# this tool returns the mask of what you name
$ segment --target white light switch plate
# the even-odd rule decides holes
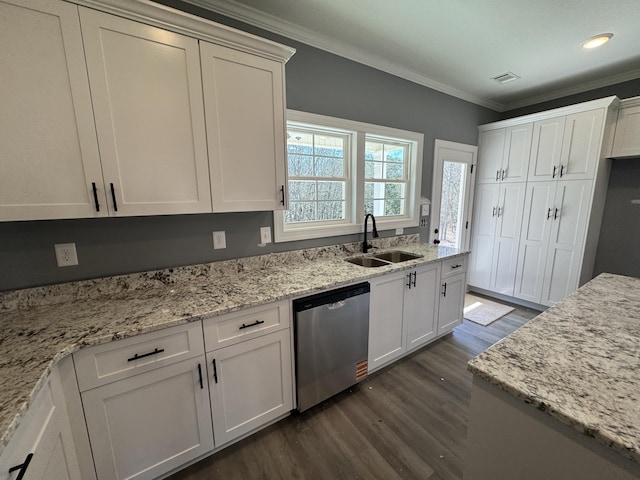
[[[270,227],[266,226],[268,227],[260,227],[260,243],[263,244],[271,243],[272,239],[271,238],[271,231]]]

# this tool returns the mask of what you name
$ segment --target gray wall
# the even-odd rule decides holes
[[[0,222],[0,290],[6,290],[176,266],[193,264],[267,253],[358,240],[358,235],[270,245],[263,248],[257,247],[259,226],[272,226],[272,215],[269,211],[231,214],[215,214],[25,222]],[[168,0],[163,3],[293,46],[298,51],[287,65],[287,100],[289,108],[420,132],[425,137],[422,186],[422,195],[430,198],[433,166],[433,142],[436,138],[471,144],[477,144],[477,125],[500,119],[498,113],[446,95],[351,61],[287,39],[282,38],[216,15],[211,15],[195,7]],[[56,268],[53,244],[76,242],[80,265],[72,267]],[[211,231],[226,230],[228,249],[213,251]],[[405,233],[414,233],[420,229],[406,229]]]
[[[614,159],[612,166],[596,258],[594,270],[594,276],[602,272],[616,273],[629,276],[640,277],[640,204],[632,204],[631,200],[640,200],[640,158],[632,159]]]

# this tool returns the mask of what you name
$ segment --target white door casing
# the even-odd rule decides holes
[[[458,220],[456,240],[457,248],[465,250],[469,249],[476,169],[478,147],[459,143],[436,139],[434,150],[434,173],[433,178],[429,242],[434,243],[435,240],[440,240],[440,219],[442,207],[443,177],[444,162],[452,162],[464,165],[460,197],[460,203],[458,207]],[[438,228],[438,233],[434,232]]]

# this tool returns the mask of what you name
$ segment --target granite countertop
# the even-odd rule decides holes
[[[60,359],[78,349],[271,302],[300,296],[432,262],[467,253],[450,248],[418,243],[418,235],[374,239],[373,243],[381,250],[395,248],[423,255],[421,259],[375,268],[366,268],[345,262],[344,258],[358,254],[361,242],[184,267],[0,293],[0,454],[7,444],[35,395],[46,381],[51,370]]]
[[[469,362],[468,367],[472,373],[581,432],[612,448],[633,461],[640,463],[640,279],[604,273],[600,275],[554,306],[546,311]]]

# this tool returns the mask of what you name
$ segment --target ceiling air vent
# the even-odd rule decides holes
[[[505,73],[492,78],[495,81],[502,84],[508,83],[515,80],[519,79],[521,78],[517,75],[511,72],[507,72]]]

